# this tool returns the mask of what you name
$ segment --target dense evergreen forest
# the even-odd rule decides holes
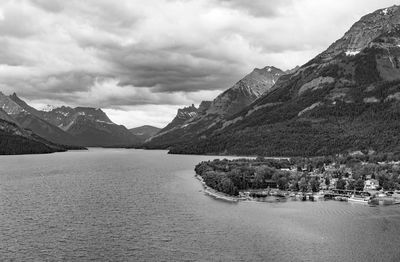
[[[365,86],[351,89],[353,101],[335,101],[334,103],[325,101],[316,110],[312,110],[299,117],[299,112],[330,92],[329,88],[308,93],[299,99],[256,111],[252,115],[228,128],[217,130],[211,130],[200,138],[175,145],[170,151],[171,153],[200,154],[222,154],[277,156],[319,156],[350,152],[356,150],[366,150],[370,149],[380,152],[395,152],[400,151],[400,103],[387,99],[391,94],[400,92],[400,83],[397,81],[388,83],[384,82],[378,85],[367,95],[375,98],[381,102],[371,103],[366,103],[362,100],[366,97],[364,90]]]
[[[26,137],[12,135],[8,134],[0,133],[0,155],[26,154],[30,154],[47,153],[66,151],[65,149],[59,148],[50,147],[44,144],[37,141],[25,138]]]

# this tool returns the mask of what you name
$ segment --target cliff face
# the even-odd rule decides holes
[[[398,29],[398,25],[400,24],[400,11],[399,6],[394,6],[387,8],[378,10],[370,14],[368,14],[363,17],[351,27],[349,31],[345,33],[345,35],[330,46],[326,51],[321,54],[321,57],[328,59],[333,58],[339,54],[344,52],[348,55],[354,55],[370,45],[373,40],[385,33],[391,32]]]
[[[178,144],[170,151],[177,153],[217,153],[264,155],[320,155],[338,153],[351,150],[372,149],[376,151],[393,151],[400,150],[400,73],[400,8],[396,6],[379,10],[362,18],[340,39],[334,43],[325,51],[292,73],[281,77],[271,89],[244,110],[222,121],[200,134],[197,139]]]
[[[215,114],[226,117],[230,116],[238,112],[250,104],[262,95],[268,92],[276,82],[284,73],[283,71],[274,67],[268,66],[262,69],[256,68],[233,86],[218,96],[211,104],[207,111],[210,114]]]
[[[190,106],[179,109],[178,109],[177,113],[174,119],[165,127],[159,133],[163,133],[173,129],[178,128],[183,125],[185,124],[185,122],[198,116],[198,112],[199,110],[193,105]]]

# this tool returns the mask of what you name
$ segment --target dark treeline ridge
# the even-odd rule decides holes
[[[400,154],[390,153],[382,153],[378,154],[367,154],[347,155],[306,158],[274,159],[266,159],[262,157],[258,157],[254,159],[237,159],[233,160],[221,159],[217,159],[210,161],[204,161],[195,166],[196,174],[202,177],[206,185],[216,190],[230,195],[237,196],[241,190],[258,189],[263,189],[272,185],[282,190],[286,190],[306,192],[316,192],[320,190],[322,185],[329,187],[333,179],[336,181],[335,188],[361,191],[364,187],[364,181],[369,178],[378,180],[381,187],[386,190],[391,190],[400,189],[400,168],[397,162],[400,161]]]
[[[282,89],[262,99],[269,99],[264,103],[273,103],[277,101],[284,101],[286,102],[255,111],[249,116],[225,129],[218,125],[219,130],[211,130],[202,137],[174,145],[169,152],[176,154],[215,154],[250,155],[281,156],[301,156],[308,157],[341,154],[357,150],[372,149],[378,152],[391,152],[400,150],[400,104],[387,99],[389,95],[400,91],[400,81],[376,83],[373,91],[365,93],[366,85],[348,87],[353,102],[337,101],[333,104],[321,98],[329,95],[330,91],[334,89],[334,84],[329,85],[325,88],[314,91],[306,91],[304,95],[290,101],[287,97],[291,90]],[[323,101],[317,110],[313,110],[299,117],[299,112],[314,103]],[[363,99],[368,97],[374,97],[382,102],[376,103],[365,103]]]
[[[28,139],[24,137],[20,136],[15,136],[7,134],[0,134],[0,155],[4,155],[27,154],[31,154],[48,153],[66,151],[66,149],[62,148],[54,148],[34,140]]]

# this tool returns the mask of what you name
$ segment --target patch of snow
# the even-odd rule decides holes
[[[375,97],[367,97],[363,99],[363,102],[366,103],[377,103],[381,101]]]
[[[267,68],[269,69],[266,71],[271,72],[272,71],[271,68]]]
[[[66,117],[67,116],[70,114],[68,112],[58,111],[57,112],[57,113],[62,115]],[[57,117],[58,119],[60,118],[58,117]]]
[[[115,124],[110,122],[100,120],[96,120],[96,122],[107,124],[112,125]]]
[[[323,104],[320,102],[316,102],[318,103],[315,103],[299,112],[298,115],[299,116],[300,116],[309,111]]]
[[[48,105],[46,105],[41,108],[39,108],[40,111],[49,112],[57,108],[57,106],[46,104]]]
[[[206,128],[209,129],[216,125],[218,123],[216,122],[215,122],[211,124]]]
[[[278,103],[267,103],[263,105],[259,106],[256,106],[252,108],[252,109],[247,112],[246,117],[253,113],[254,112],[258,110],[263,108],[275,106],[281,104],[281,102],[276,102]]]
[[[382,13],[385,15],[387,15],[388,11],[387,7],[386,9],[382,10]]]
[[[392,94],[388,96],[385,100],[385,101],[389,101],[394,100],[400,101],[400,92],[398,92],[393,94]]]
[[[354,56],[358,54],[359,53],[361,52],[359,51],[351,51],[349,50],[345,52],[346,56]]]

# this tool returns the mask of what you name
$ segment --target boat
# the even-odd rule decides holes
[[[326,199],[325,198],[325,194],[322,192],[318,192],[318,193],[314,195],[314,200],[318,201]]]
[[[348,197],[348,202],[361,203],[363,203],[368,204],[370,201],[370,197],[366,197],[353,195],[349,198]]]
[[[340,196],[336,196],[332,199],[339,201],[348,201],[349,198],[348,197]]]
[[[378,198],[380,206],[381,205],[391,205],[395,204],[396,200],[395,198],[389,197],[384,197],[382,198]]]
[[[314,195],[312,193],[308,193],[307,196],[308,200],[313,201],[314,201]]]

